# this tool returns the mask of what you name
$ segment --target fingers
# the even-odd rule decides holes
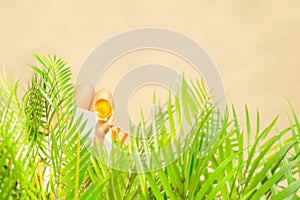
[[[83,109],[88,110],[89,110],[93,101],[95,90],[93,86],[89,83],[87,82],[86,82],[79,84],[75,89],[76,93],[75,94],[75,98],[77,106]]]

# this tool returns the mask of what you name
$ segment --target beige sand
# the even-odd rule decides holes
[[[272,0],[256,1],[251,0],[245,1],[179,1],[171,0],[149,1],[134,0],[128,1],[105,0],[91,1],[63,0],[56,3],[41,1],[7,1],[1,0],[0,5],[0,62],[4,64],[8,73],[16,78],[29,78],[31,71],[27,64],[35,62],[31,55],[35,51],[55,53],[68,61],[73,68],[75,80],[81,64],[92,50],[99,44],[115,34],[128,30],[141,27],[158,27],[170,29],[186,34],[203,46],[214,61],[221,73],[228,96],[227,101],[235,104],[238,110],[242,112],[243,104],[247,103],[253,116],[258,107],[263,117],[263,124],[267,123],[275,114],[280,113],[284,114],[286,102],[284,96],[288,96],[293,103],[297,112],[300,113],[300,84],[298,84],[298,77],[300,73],[300,1],[286,1]],[[189,67],[184,65],[183,61],[173,56],[150,51],[146,52],[137,52],[113,64],[112,69],[121,65],[125,66],[124,73],[132,65],[150,61],[161,62],[186,69],[190,72]],[[111,87],[123,71],[116,73],[112,71],[111,77],[103,77],[103,87]],[[281,127],[287,124],[287,119],[283,116],[279,123]]]

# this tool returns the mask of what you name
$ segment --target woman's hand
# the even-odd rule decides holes
[[[112,95],[109,91],[104,89],[100,90],[95,93],[95,88],[88,82],[79,84],[75,89],[76,91],[76,102],[78,107],[88,111],[95,112],[95,117],[97,114],[99,118],[95,128],[95,136],[94,140],[96,145],[100,144],[101,146],[103,143],[106,135],[110,128],[112,131],[112,142],[120,141],[122,146],[125,142],[126,146],[130,140],[126,137],[129,135],[119,129],[115,124],[113,116],[113,99]],[[101,119],[101,115],[109,114],[105,120]],[[95,110],[95,105],[98,105],[96,111]],[[104,102],[104,104],[101,104],[100,100]],[[100,101],[100,105],[95,103],[99,103]]]
[[[110,109],[113,109],[113,101],[111,93],[107,90],[100,90],[95,93],[95,90],[93,86],[89,83],[85,82],[80,84],[75,88],[76,92],[76,97],[75,95],[77,105],[78,107],[89,111],[94,112],[95,103],[99,100],[101,99],[105,100],[110,103],[110,104],[112,108]],[[113,126],[113,118],[112,116],[106,121],[101,121],[101,123],[97,123],[95,129],[95,137],[94,139],[97,144],[103,144],[103,143],[105,136],[109,130],[110,127]]]

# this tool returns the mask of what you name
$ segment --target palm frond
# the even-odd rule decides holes
[[[300,124],[295,111],[288,100],[290,109],[287,115],[290,123],[285,129],[279,130],[276,125],[279,115],[262,131],[260,125],[261,116],[257,110],[255,129],[251,121],[247,106],[245,106],[245,130],[242,127],[234,106],[222,115],[212,102],[213,98],[211,91],[207,91],[204,81],[186,81],[183,75],[176,94],[169,93],[167,101],[164,106],[154,110],[151,125],[146,128],[143,113],[138,127],[131,126],[130,133],[142,137],[131,137],[129,146],[120,148],[121,144],[117,143],[108,156],[104,147],[98,147],[96,152],[90,151],[86,144],[87,138],[81,136],[86,124],[82,116],[75,119],[74,86],[70,83],[71,71],[64,59],[36,53],[35,58],[40,65],[32,67],[35,75],[28,81],[28,87],[22,99],[17,96],[18,84],[3,76],[0,80],[0,199],[246,199],[299,199],[300,153]],[[154,92],[153,103],[158,103]],[[132,151],[138,155],[132,156]],[[184,128],[187,124],[189,131]],[[160,150],[161,154],[154,154]]]

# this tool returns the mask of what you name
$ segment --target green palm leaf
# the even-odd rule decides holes
[[[252,126],[247,106],[245,106],[245,130],[240,124],[240,114],[236,113],[234,106],[223,114],[218,112],[217,105],[213,105],[211,91],[207,90],[204,81],[187,82],[183,75],[176,94],[172,96],[170,91],[166,104],[159,109],[154,111],[151,125],[147,129],[142,112],[142,121],[136,129],[131,126],[131,134],[149,136],[147,140],[143,138],[132,138],[129,146],[125,147],[121,153],[111,152],[110,158],[106,157],[105,149],[99,148],[98,154],[86,147],[87,137],[81,138],[86,124],[81,117],[75,119],[74,87],[71,81],[71,70],[63,59],[37,53],[34,57],[38,62],[39,66],[32,66],[34,73],[22,98],[17,97],[18,84],[4,76],[0,78],[0,199],[294,199],[298,198],[300,167],[299,153],[300,127],[298,118],[289,101],[290,111],[288,115],[290,125],[281,131],[276,126],[278,115],[266,128],[261,131],[260,123],[261,117],[257,110],[255,130]],[[174,147],[167,147],[156,157],[151,159],[150,164],[145,161],[147,153],[160,150],[173,141]],[[131,167],[131,172],[119,171],[102,162],[109,159],[113,160],[112,166],[126,165]],[[126,156],[126,151],[133,151],[140,154],[135,159]],[[138,173],[133,170],[151,169],[157,163],[157,170]],[[191,129],[187,134],[182,128],[185,119]],[[154,92],[153,103],[158,103]],[[176,154],[181,155],[175,160]],[[100,159],[99,154],[105,157]],[[166,166],[161,163],[168,162]]]

